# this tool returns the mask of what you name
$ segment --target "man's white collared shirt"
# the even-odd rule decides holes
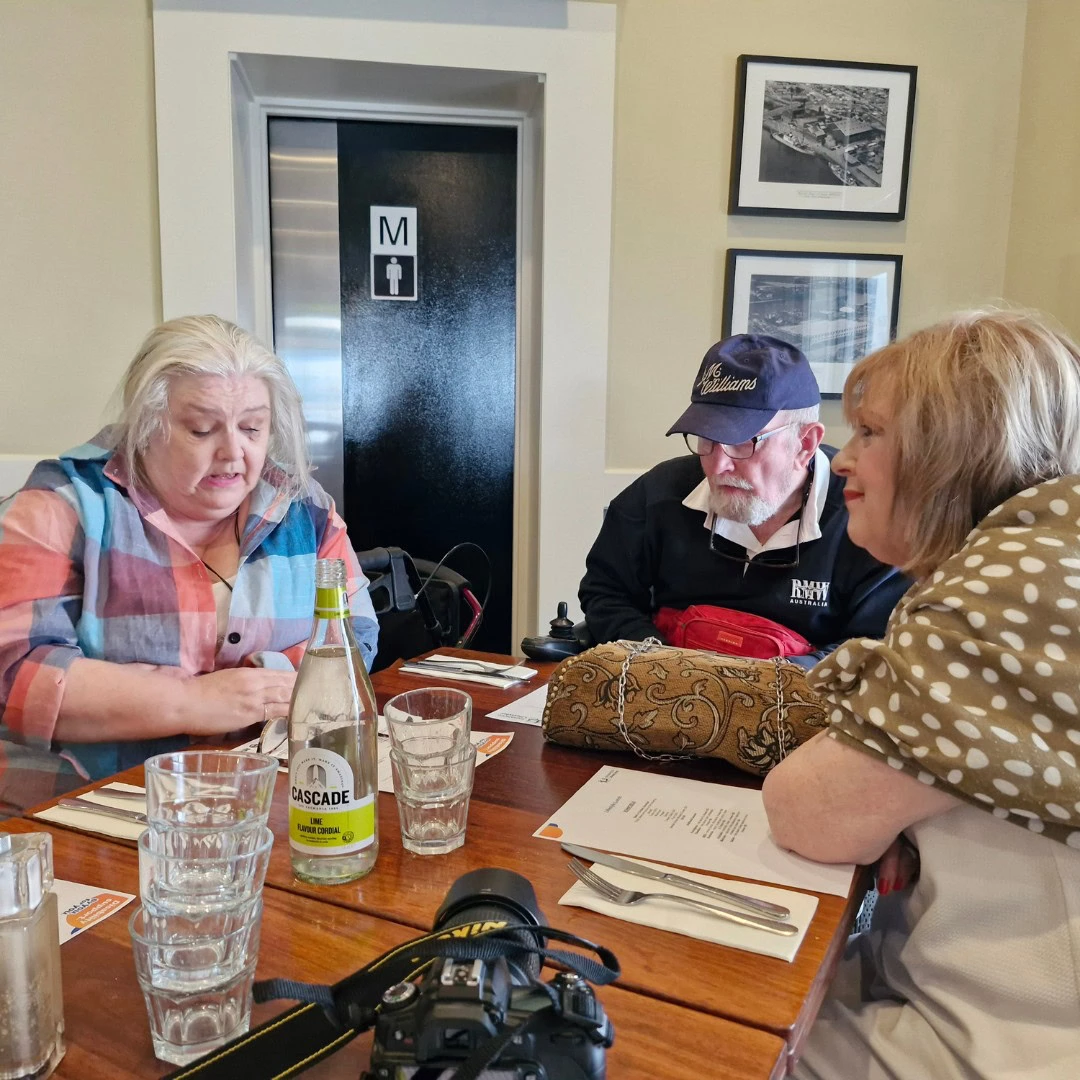
[[[826,503],[831,475],[829,458],[819,449],[815,451],[813,476],[804,511],[800,517],[786,523],[763,543],[758,540],[748,525],[722,518],[717,519],[709,504],[710,489],[707,477],[687,495],[683,502],[684,506],[705,513],[704,527],[711,533],[714,529],[716,534],[745,549],[749,559],[769,550],[793,547],[798,542],[807,542],[821,538],[820,519]]]

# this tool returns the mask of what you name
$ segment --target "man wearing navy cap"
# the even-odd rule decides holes
[[[590,633],[599,642],[655,636],[665,639],[679,612],[693,605],[712,605],[770,619],[806,639],[804,657],[792,656],[809,666],[847,637],[881,637],[890,612],[911,582],[849,540],[842,477],[832,477],[829,463],[836,450],[820,445],[825,430],[818,420],[820,392],[807,358],[796,347],[771,336],[742,334],[718,342],[705,355],[693,387],[690,405],[666,434],[682,434],[691,453],[656,465],[613,499],[587,561],[578,595]]]

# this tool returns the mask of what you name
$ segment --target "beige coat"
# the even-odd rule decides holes
[[[921,853],[921,874],[914,887],[879,900],[870,931],[853,940],[794,1075],[804,1080],[1080,1080],[1080,851],[1034,834],[971,806],[963,806],[906,831]]]

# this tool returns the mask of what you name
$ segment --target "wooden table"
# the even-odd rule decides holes
[[[171,1068],[154,1058],[143,1000],[136,979],[127,929],[131,906],[61,946],[67,1052],[54,1075],[62,1080],[130,1080],[160,1076]],[[616,1029],[616,1041],[608,1055],[608,1077],[685,1077],[706,1075],[723,1080],[782,1076],[785,1046],[777,1037],[677,1005],[656,1001],[615,986],[603,989],[603,1001]],[[334,983],[391,947],[416,936],[414,928],[268,886],[265,890],[258,979],[285,974],[307,982]],[[0,832],[49,831],[54,837],[55,873],[63,879],[138,894],[138,859],[133,846],[41,823],[16,818],[0,824]],[[303,1075],[324,1080],[357,1080],[366,1066],[371,1037],[368,1032]],[[254,1026],[291,1007],[291,1001],[256,1005],[251,1019]]]
[[[267,878],[267,903],[258,977],[284,976],[331,983],[395,941],[429,928],[436,910],[453,881],[472,868],[499,866],[520,872],[531,881],[548,922],[613,949],[624,971],[617,985],[599,991],[616,1027],[616,1044],[609,1057],[609,1076],[708,1076],[763,1080],[784,1075],[792,1065],[822,999],[855,915],[861,890],[856,883],[847,899],[821,893],[815,918],[792,964],[663,932],[556,903],[573,881],[558,844],[530,837],[537,827],[604,764],[752,786],[758,781],[718,761],[655,764],[622,754],[579,751],[546,744],[538,728],[489,720],[486,713],[536,688],[537,680],[510,691],[461,682],[474,699],[473,729],[513,731],[511,747],[476,771],[465,846],[443,857],[420,857],[402,849],[393,796],[380,794],[380,852],[374,872],[358,882],[332,887],[308,886],[292,877],[287,839],[288,796],[285,774],[280,775],[269,822],[277,838]],[[57,826],[57,876],[137,892],[133,846],[123,841],[93,840]],[[394,666],[372,677],[380,706],[393,694],[425,684]],[[323,927],[351,926],[348,936],[364,938],[368,949],[360,956],[322,937]],[[124,919],[114,918],[104,935],[123,947],[130,970]],[[90,958],[95,945],[80,945],[81,938],[64,945],[77,971],[84,971],[79,952]],[[142,1007],[133,976],[125,998]],[[120,775],[127,782],[142,784],[141,768]],[[139,1072],[107,1075],[153,1075],[152,1054]],[[149,1036],[144,1024],[137,1027],[149,1056]],[[65,984],[65,1000],[84,997]],[[319,1068],[337,1070],[336,1056]],[[538,665],[545,679],[554,665]],[[93,1071],[67,1074],[94,1078]],[[72,1003],[80,1016],[85,1003]]]

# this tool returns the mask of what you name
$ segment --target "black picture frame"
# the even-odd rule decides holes
[[[770,334],[797,346],[808,356],[824,399],[841,398],[845,378],[858,359],[896,338],[902,267],[902,255],[747,249],[727,250],[722,333],[724,337],[740,333]]]
[[[916,66],[754,55],[741,55],[738,59],[732,165],[728,213],[735,215],[759,215],[899,221],[905,218],[915,107],[917,70]]]

